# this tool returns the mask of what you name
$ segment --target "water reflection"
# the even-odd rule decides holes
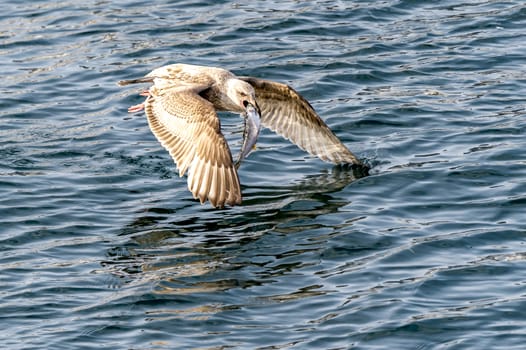
[[[328,226],[316,219],[335,213],[350,202],[336,194],[355,180],[365,175],[363,170],[352,167],[337,166],[314,175],[307,176],[297,183],[280,186],[265,186],[249,189],[243,206],[222,210],[210,209],[195,202],[184,203],[178,208],[160,208],[156,206],[141,211],[135,220],[122,230],[121,236],[126,238],[123,244],[107,251],[108,259],[102,264],[124,282],[123,286],[135,286],[146,283],[155,285],[151,291],[154,295],[183,295],[223,291],[239,288],[244,289],[273,282],[281,277],[313,264],[313,260],[305,257],[318,251],[323,244],[323,240],[317,239],[320,235],[334,230],[334,225]],[[324,292],[318,290],[321,286],[299,286],[297,291],[282,293],[270,293],[268,301],[281,301],[319,295]],[[206,310],[217,310],[217,306]]]

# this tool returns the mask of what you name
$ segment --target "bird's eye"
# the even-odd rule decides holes
[[[249,104],[248,101],[244,100],[243,99],[243,103],[242,101],[244,107],[246,108],[248,105]]]

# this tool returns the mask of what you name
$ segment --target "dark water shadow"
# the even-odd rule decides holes
[[[121,230],[122,243],[108,250],[106,260],[101,264],[120,280],[122,284],[153,283],[153,294],[182,294],[236,288],[244,288],[265,283],[306,265],[295,258],[319,248],[316,244],[302,243],[305,233],[331,231],[335,228],[317,222],[316,218],[337,212],[350,203],[349,199],[335,195],[348,185],[367,174],[367,169],[348,166],[336,166],[314,175],[305,176],[300,182],[283,185],[244,188],[245,200],[242,206],[221,210],[216,210],[193,201],[184,202],[182,206],[175,208],[148,207],[138,212],[135,220]]]

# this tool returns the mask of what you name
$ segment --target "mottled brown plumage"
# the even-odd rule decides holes
[[[254,107],[261,116],[261,124],[290,140],[301,148],[325,161],[337,163],[361,164],[359,160],[345,147],[317,114],[309,103],[292,88],[284,84],[250,77],[237,77],[230,72],[219,68],[179,64],[174,64],[155,69],[143,78],[118,82],[121,86],[134,83],[153,83],[149,90],[141,94],[147,97],[144,103],[130,108],[130,113],[144,109],[152,132],[173,158],[182,177],[188,170],[188,187],[192,194],[203,203],[208,199],[214,207],[222,207],[226,204],[233,206],[241,203],[242,198],[239,180],[229,147],[221,131],[217,111],[229,111],[243,114],[248,104]]]
[[[253,86],[255,90],[257,102],[261,110],[261,121],[262,125],[290,140],[299,147],[322,160],[338,164],[361,164],[354,154],[343,144],[318,115],[308,101],[288,85],[276,82],[249,77],[239,77]]]

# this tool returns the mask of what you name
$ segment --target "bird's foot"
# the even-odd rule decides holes
[[[128,108],[128,112],[130,113],[133,113],[141,111],[144,109],[145,105],[144,103],[140,103],[142,104],[135,105]],[[144,90],[138,95],[146,97],[150,97],[151,95],[152,94],[148,91],[150,90]]]
[[[140,103],[142,104],[135,105],[128,108],[128,112],[130,113],[133,113],[141,111],[144,109],[145,105],[144,103]],[[138,95],[146,97],[150,97],[151,95],[152,94],[148,91],[150,90],[144,90]]]
[[[128,113],[133,113],[141,111],[144,109],[144,103],[140,103],[142,104],[135,105],[128,108]]]

